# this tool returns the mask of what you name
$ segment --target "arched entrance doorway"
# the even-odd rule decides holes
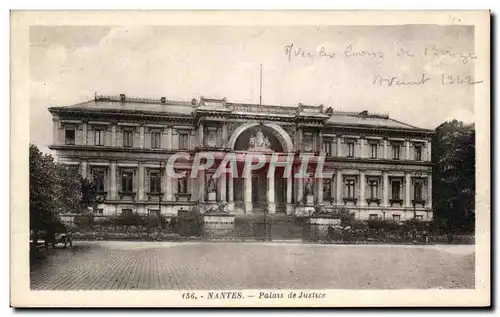
[[[285,156],[292,146],[291,139],[281,127],[273,125],[247,124],[240,127],[240,131],[237,130],[230,140],[230,144],[235,151],[242,152],[264,154],[268,160],[264,166],[257,170],[252,171],[251,176],[247,177],[243,175],[245,162],[238,163],[238,178],[234,178],[234,194],[235,208],[247,213],[286,213],[287,209],[287,202],[291,204],[291,197],[288,199],[288,186],[290,186],[290,197],[292,184],[291,179],[283,178],[284,167],[279,166],[275,168],[274,177],[268,178],[269,163],[269,159],[273,153],[278,153]]]

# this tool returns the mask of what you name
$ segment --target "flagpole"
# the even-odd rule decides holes
[[[259,105],[262,106],[262,64],[260,64],[260,85],[259,89],[260,87],[259,94]]]

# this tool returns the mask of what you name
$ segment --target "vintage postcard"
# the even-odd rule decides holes
[[[391,12],[305,11],[140,11],[12,11],[11,16],[11,198],[11,305],[17,307],[368,307],[407,306],[490,306],[490,42],[490,16],[488,11]]]

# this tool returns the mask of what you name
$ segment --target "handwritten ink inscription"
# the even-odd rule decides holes
[[[459,51],[449,47],[440,47],[436,45],[425,46],[418,50],[409,49],[405,47],[399,47],[394,51],[387,52],[357,47],[351,44],[343,46],[336,50],[332,50],[322,46],[316,49],[306,49],[292,43],[284,46],[284,53],[288,61],[291,62],[297,59],[317,59],[322,61],[336,59],[367,60],[371,60],[378,63],[382,63],[386,60],[392,63],[397,63],[397,59],[420,59],[424,61],[436,60],[440,63],[448,61],[456,61],[462,64],[466,64],[478,58],[475,54]],[[377,73],[373,75],[372,84],[381,87],[409,87],[424,86],[430,84],[441,84],[442,86],[461,85],[473,85],[482,83],[482,80],[476,80],[470,75],[442,74],[432,75],[416,70],[414,74],[385,75]]]

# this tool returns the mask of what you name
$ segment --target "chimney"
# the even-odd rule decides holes
[[[162,104],[165,104],[166,102],[166,97],[161,97],[160,101],[161,101]]]
[[[126,99],[126,95],[124,94],[120,94],[120,101],[124,102]]]

